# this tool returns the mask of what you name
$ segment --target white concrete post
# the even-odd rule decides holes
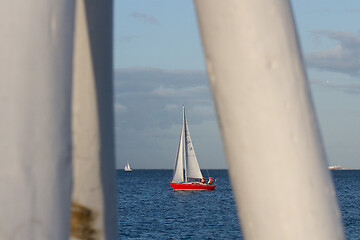
[[[332,182],[324,155],[300,53],[290,5],[287,0],[269,0],[265,1],[255,0],[195,0],[196,7],[211,86],[221,130],[234,194],[243,232],[246,239],[287,239],[315,239],[344,239],[341,218]]]
[[[70,221],[71,177],[71,92],[72,67],[74,6],[73,0],[15,0],[13,1],[0,1],[0,164],[0,239],[23,240],[63,240],[68,238]]]
[[[73,126],[73,151],[74,183],[71,232],[71,239],[116,239],[116,211],[115,196],[116,192],[115,178],[113,125],[112,72],[112,1],[84,0],[77,0],[75,26],[73,102],[72,107],[73,116],[72,120]],[[85,219],[84,215],[91,215]]]

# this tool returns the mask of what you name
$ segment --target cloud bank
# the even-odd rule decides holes
[[[169,127],[170,125],[178,122],[178,118],[183,104],[191,111],[195,108],[203,108],[210,109],[207,114],[214,120],[214,114],[212,107],[212,102],[207,80],[207,74],[203,71],[169,71],[158,69],[143,69],[137,68],[135,69],[119,69],[115,71],[115,102],[117,114],[120,114],[119,119],[122,125],[127,126],[127,128],[142,129],[158,127],[160,128]],[[192,119],[196,124],[203,121],[198,113],[194,111]],[[119,109],[126,109],[126,112],[118,110]],[[178,106],[171,108],[168,106]]]
[[[114,73],[115,77],[114,86],[116,125],[116,138],[118,167],[122,167],[125,160],[138,161],[132,164],[136,168],[172,168],[174,156],[180,131],[182,116],[182,105],[187,106],[188,120],[197,152],[207,165],[201,167],[218,168],[225,168],[225,164],[222,150],[221,141],[207,78],[206,71],[173,71],[149,68],[132,68],[130,69],[117,69]]]
[[[354,34],[349,32],[335,31],[319,30],[312,33],[314,37],[319,38],[325,38],[325,39],[334,41],[338,44],[334,47],[323,50],[316,51],[305,55],[305,60],[308,67],[325,71],[342,73],[354,77],[360,77],[360,33]]]

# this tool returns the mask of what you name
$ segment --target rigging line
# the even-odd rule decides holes
[[[208,177],[209,179],[210,176],[208,170],[209,169],[206,169]]]

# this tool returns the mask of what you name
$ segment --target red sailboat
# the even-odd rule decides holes
[[[208,182],[205,182],[200,169],[195,153],[193,145],[191,139],[186,118],[185,109],[183,105],[183,117],[179,143],[175,160],[174,172],[173,173],[173,178],[170,184],[174,190],[213,190],[216,186],[213,182],[212,178],[210,177]]]

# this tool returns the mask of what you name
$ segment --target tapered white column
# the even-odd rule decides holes
[[[116,239],[116,234],[115,179],[113,123],[112,74],[112,1],[84,0],[77,0],[75,34],[73,88],[73,145],[74,183],[71,232],[71,239]]]
[[[74,2],[70,0],[37,0],[33,1],[21,0],[0,2],[0,134],[0,239],[26,240],[63,240],[68,238],[69,230],[71,187],[71,93],[74,11]]]
[[[327,166],[305,75],[289,2],[285,0],[241,0],[195,0],[211,87],[220,124],[233,189],[241,222],[241,227],[246,239],[308,239],[344,239],[341,218],[331,178]]]

